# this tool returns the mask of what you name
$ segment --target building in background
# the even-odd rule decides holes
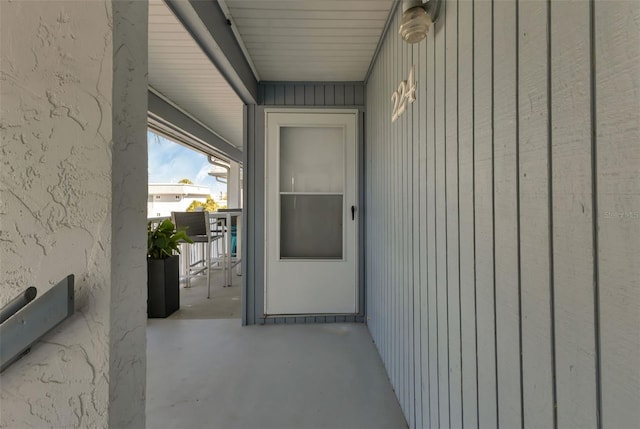
[[[172,211],[186,211],[189,206],[195,201],[206,203],[207,198],[211,196],[210,187],[191,184],[176,183],[178,184],[148,184],[147,217],[159,217],[170,216]]]

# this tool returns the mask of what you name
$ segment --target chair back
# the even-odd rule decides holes
[[[209,213],[204,211],[200,212],[172,212],[171,217],[176,228],[186,228],[186,234],[192,239],[202,237],[208,237],[210,234]]]

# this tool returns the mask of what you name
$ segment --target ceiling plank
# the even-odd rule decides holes
[[[294,19],[274,19],[244,18],[240,18],[235,20],[240,29],[242,35],[242,28],[248,27],[267,28],[354,28],[363,28],[382,27],[385,23],[385,19],[367,20],[332,20]]]
[[[236,9],[233,15],[235,19],[266,19],[313,20],[347,20],[351,21],[358,20],[380,20],[384,21],[388,15],[388,11],[374,11],[370,10],[346,11],[326,11],[278,9],[259,8],[255,9]]]

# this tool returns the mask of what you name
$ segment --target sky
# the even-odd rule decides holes
[[[185,178],[191,180],[194,184],[204,186],[209,186],[212,194],[217,195],[221,193],[226,193],[226,185],[221,183],[216,182],[216,179],[208,174],[211,168],[206,156],[185,147],[163,137],[148,131],[147,135],[148,143],[148,183],[176,183]]]

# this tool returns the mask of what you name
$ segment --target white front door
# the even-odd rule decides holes
[[[266,114],[266,262],[265,313],[269,315],[284,314],[320,314],[327,313],[350,314],[357,312],[358,231],[356,137],[357,112],[353,111],[337,113],[324,111],[304,112],[268,110]]]

